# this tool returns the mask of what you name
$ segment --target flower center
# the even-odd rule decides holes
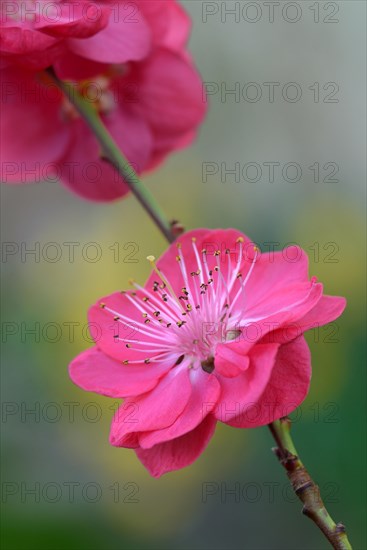
[[[76,84],[76,90],[93,109],[100,114],[107,114],[113,111],[115,107],[115,103],[113,93],[110,89],[111,79],[104,75],[102,75],[93,79],[88,79],[80,81]],[[80,116],[77,110],[67,97],[63,97],[62,113],[67,120],[73,120],[79,118]]]
[[[151,288],[145,288],[132,281],[136,291],[124,292],[126,299],[136,308],[140,321],[133,319],[102,304],[100,305],[114,315],[114,320],[135,328],[138,334],[138,338],[125,339],[117,337],[133,354],[133,359],[126,359],[125,363],[148,363],[166,360],[172,361],[172,365],[184,364],[193,369],[201,368],[208,373],[213,372],[216,344],[236,339],[241,333],[238,323],[243,317],[245,286],[251,275],[258,255],[258,250],[255,246],[255,254],[244,278],[239,270],[243,262],[243,238],[237,240],[239,250],[236,262],[231,261],[229,248],[225,252],[226,258],[222,256],[220,251],[215,251],[214,256],[209,259],[205,248],[200,254],[194,238],[192,240],[192,250],[190,254],[190,266],[187,265],[180,242],[177,244],[178,252],[176,259],[179,271],[175,277],[170,280],[157,266],[153,255],[147,258],[157,276]]]

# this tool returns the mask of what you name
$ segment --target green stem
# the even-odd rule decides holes
[[[100,145],[102,150],[102,158],[108,161],[113,166],[129,187],[132,192],[169,242],[173,242],[175,238],[172,230],[172,226],[167,219],[157,202],[142,182],[109,133],[95,109],[88,103],[71,83],[59,80],[52,69],[47,69],[48,74],[68,99],[75,108],[94,134]]]
[[[323,533],[335,550],[352,550],[352,547],[348,540],[344,525],[340,523],[336,524],[331,517],[326,509],[321,497],[319,488],[314,482],[300,459],[296,450],[290,434],[291,421],[287,416],[268,425],[278,447],[273,450],[280,462],[285,469],[288,477],[296,494],[303,504],[303,508],[302,512],[314,522]]]

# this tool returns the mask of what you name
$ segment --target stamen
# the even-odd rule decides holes
[[[167,358],[171,355],[173,355],[172,352],[165,352],[158,354],[155,356],[149,358],[138,360],[123,360],[122,363],[126,365],[129,364],[129,365],[134,364],[140,364],[144,363],[146,364],[160,361],[164,358],[168,359]]]
[[[238,323],[243,318],[242,305],[246,302],[241,301],[241,308],[235,306],[245,294],[245,287],[254,269],[258,256],[258,250],[255,246],[255,255],[243,268],[244,239],[240,236],[236,242],[237,256],[233,256],[233,242],[222,251],[218,249],[214,250],[208,259],[204,249],[200,254],[195,238],[192,239],[191,261],[185,260],[185,246],[177,242],[177,269],[174,287],[177,288],[177,295],[170,282],[158,267],[154,256],[146,257],[157,276],[150,289],[139,286],[136,282],[130,281],[137,291],[126,293],[126,298],[137,310],[132,319],[107,307],[103,302],[99,305],[113,315],[113,319],[118,322],[126,329],[135,329],[123,339],[125,332],[114,338],[122,345],[122,349],[128,349],[132,354],[136,353],[133,361],[126,359],[126,364],[147,364],[157,361],[172,361],[172,367],[178,365],[182,368],[202,369],[209,373],[213,372],[215,347],[225,333],[227,339],[231,340],[239,336]],[[221,323],[221,329],[203,339],[202,328],[204,323]],[[225,253],[226,257],[221,262],[221,256]],[[141,340],[141,335],[147,336]]]
[[[151,327],[147,330],[146,324],[140,322],[114,310],[104,305],[105,311],[119,317],[118,323],[123,324],[124,328],[128,328],[132,330],[137,331],[142,334],[149,336],[151,338],[165,342],[167,341],[166,337],[162,336],[162,334],[160,330],[155,329]]]
[[[161,303],[160,299],[151,294],[149,295],[148,291],[143,287],[135,283],[135,288],[139,290],[146,295],[142,299],[145,304],[146,308],[150,311],[154,311],[158,307],[162,308],[167,318],[166,320],[170,319],[174,321],[177,314],[177,306],[176,301],[172,298],[170,294],[162,294],[161,297],[166,296],[166,300],[163,299],[164,302],[168,302],[168,298],[171,303],[166,305]],[[157,286],[156,292],[160,293]],[[181,311],[181,309],[178,310]]]
[[[147,257],[147,259],[150,263],[153,269],[164,283],[169,290],[171,295],[177,302],[181,310],[181,305],[173,289],[168,280],[164,277],[163,273],[159,270],[155,262],[155,257],[151,255]]]
[[[250,277],[254,268],[255,264],[256,263],[259,251],[258,247],[254,247],[255,254],[253,259],[249,270],[246,276],[244,281],[242,281],[242,274],[238,272],[236,276],[240,282],[240,288],[233,300],[231,305],[229,309],[228,310],[228,314],[231,312],[239,296],[243,291],[244,293],[244,288]]]

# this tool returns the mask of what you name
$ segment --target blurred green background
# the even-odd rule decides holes
[[[300,514],[300,502],[295,502],[284,473],[270,450],[273,444],[267,429],[239,430],[220,425],[205,454],[192,466],[154,481],[130,450],[112,448],[107,441],[115,401],[80,391],[68,378],[67,365],[74,356],[87,347],[86,310],[98,297],[124,287],[131,276],[143,283],[148,274],[147,254],[160,255],[166,243],[133,198],[107,205],[86,203],[55,183],[2,188],[2,240],[19,245],[19,251],[3,262],[2,322],[7,324],[2,349],[2,429],[3,549],[12,550],[208,549],[322,549],[328,546],[312,523]],[[265,242],[298,243],[310,254],[310,272],[324,282],[327,293],[347,296],[348,306],[330,338],[330,329],[307,335],[313,355],[313,379],[310,394],[297,415],[293,430],[294,441],[311,473],[319,483],[332,517],[345,523],[355,549],[365,549],[365,355],[364,286],[365,218],[364,159],[365,145],[365,2],[329,2],[339,8],[335,23],[323,22],[332,9],[319,1],[320,21],[315,23],[314,2],[295,2],[303,11],[299,21],[291,24],[276,10],[274,23],[269,22],[268,8],[260,1],[261,17],[254,23],[221,12],[222,6],[233,7],[235,2],[209,3],[220,11],[203,19],[204,1],[183,1],[194,20],[191,49],[205,82],[211,82],[211,91],[257,83],[264,94],[257,103],[218,92],[210,96],[210,111],[196,143],[189,149],[175,155],[155,173],[143,178],[170,216],[180,219],[187,227],[237,227],[252,237],[263,250]],[[222,173],[221,162],[230,168],[257,162],[262,168],[262,177],[256,183]],[[284,84],[296,81],[303,93],[298,103],[285,100],[280,93]],[[291,161],[303,169],[298,182],[284,180],[281,168]],[[217,163],[219,172],[202,181],[203,163]],[[280,162],[273,183],[269,183],[265,162]],[[273,103],[268,101],[266,82],[279,82]],[[332,104],[323,101],[335,88],[322,88],[331,81],[339,86]],[[322,181],[330,172],[329,162],[337,164],[336,182]],[[39,262],[32,254],[22,258],[21,249],[40,247]],[[59,262],[46,261],[56,253],[50,242],[57,243],[62,252]],[[74,263],[70,261],[67,243],[76,242]],[[320,180],[317,184],[310,166],[320,164]],[[252,21],[260,13],[250,6],[245,18]],[[101,258],[93,263],[95,248],[87,243],[98,243]],[[320,101],[314,102],[315,83],[319,83]],[[205,486],[215,493],[205,496]],[[225,493],[234,488],[238,494]]]

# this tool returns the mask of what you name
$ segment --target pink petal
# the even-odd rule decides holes
[[[139,444],[141,448],[148,449],[156,445],[179,437],[195,429],[214,408],[219,397],[220,391],[220,385],[216,377],[200,370],[191,372],[192,391],[188,402],[185,408],[175,422],[170,426],[164,429],[141,433],[139,436]]]
[[[36,19],[34,27],[44,33],[57,37],[63,37],[85,38],[91,36],[98,32],[107,25],[111,12],[108,7],[84,1],[73,3],[66,3],[50,4],[45,12],[41,12],[41,16]],[[54,7],[54,13],[50,10]]]
[[[272,296],[270,301],[274,308],[274,312],[264,310],[259,310],[258,314],[259,318],[255,317],[240,324],[242,328],[241,338],[250,343],[285,343],[301,335],[304,331],[301,326],[300,321],[305,315],[315,307],[322,298],[323,286],[319,283],[310,283],[307,292],[307,285],[300,285],[284,293],[282,302],[282,293]],[[275,298],[279,298],[278,303]]]
[[[39,52],[52,46],[58,41],[58,39],[48,36],[36,30],[14,26],[3,27],[0,29],[1,49],[2,54],[31,54],[35,52]]]
[[[194,430],[176,439],[155,446],[150,449],[136,449],[137,456],[152,476],[157,478],[168,472],[180,469],[193,463],[205,449],[214,433],[216,425],[216,421],[212,415],[208,415]]]
[[[159,378],[169,370],[172,366],[162,363],[153,369],[147,365],[124,365],[110,358],[97,348],[95,347],[85,351],[73,360],[69,367],[69,374],[74,383],[85,390],[116,398],[138,395],[146,392],[152,389],[157,385]]]
[[[264,425],[289,414],[299,406],[305,398],[309,390],[311,375],[311,356],[309,348],[303,336],[300,336],[295,340],[284,345],[280,346],[276,359],[275,364],[265,390],[253,407],[249,407],[244,414],[229,420],[228,424],[234,427],[246,428]]]
[[[250,316],[256,316],[260,317],[278,310],[283,308],[287,305],[297,301],[297,295],[299,290],[299,299],[309,287],[310,283],[308,277],[308,258],[304,251],[298,247],[292,246],[281,252],[269,253],[262,253],[258,254],[252,273],[246,284],[246,291],[243,299],[246,306],[246,314]]]
[[[100,148],[96,139],[82,120],[73,120],[73,141],[65,156],[60,164],[62,179],[66,186],[79,195],[90,200],[99,201],[110,201],[124,196],[129,192],[129,188],[110,164],[106,161],[100,160]],[[152,138],[148,127],[142,119],[126,110],[119,109],[104,118],[105,124],[118,145],[138,173],[142,170],[150,155]]]
[[[69,142],[70,136],[66,125],[60,116],[61,94],[53,87],[47,88],[47,84],[36,80],[35,74],[13,68],[1,70],[2,100],[1,135],[2,171],[1,178],[4,183],[42,182],[49,177],[56,180],[57,167],[56,163],[65,151]]]
[[[79,56],[68,51],[67,55],[64,55],[55,60],[53,64],[54,69],[58,77],[65,80],[75,80],[77,81],[89,79],[96,77],[107,72],[108,68],[108,64],[99,63]]]
[[[130,2],[119,2],[114,5],[114,10],[110,17],[107,26],[97,34],[89,38],[83,39],[69,39],[68,44],[72,52],[82,57],[103,63],[125,63],[129,61],[139,61],[147,56],[150,50],[151,44],[151,33],[148,25],[141,12],[138,9],[132,18],[129,15],[128,5],[134,5]]]
[[[309,311],[305,316],[300,319],[297,323],[302,329],[303,332],[312,328],[324,325],[333,321],[341,315],[346,306],[346,299],[342,297],[323,295],[314,308]]]
[[[162,144],[160,139],[160,144],[155,143],[155,146],[150,160],[144,171],[147,172],[151,171],[158,167],[163,161],[166,158],[168,149],[170,147],[169,151],[175,151],[186,147],[191,144],[194,140],[196,136],[196,130],[191,130],[182,136],[181,136],[173,143],[171,139],[167,141],[167,144]]]
[[[153,2],[150,0],[139,0],[139,9],[141,10],[151,29],[154,45],[164,46],[171,49],[180,50],[185,46],[189,37],[191,22],[190,18],[181,6],[176,2],[167,2],[167,0],[157,0]]]
[[[30,52],[26,51],[25,53],[20,52],[19,54],[4,54],[4,58],[8,61],[9,65],[13,65],[18,67],[27,72],[31,70],[34,71],[40,71],[49,67],[53,64],[55,60],[63,55],[68,54],[64,43],[61,39],[57,39],[48,37],[52,42],[47,46],[41,47],[37,42],[37,47],[41,48],[33,51],[30,44],[29,46]]]
[[[302,316],[294,316],[293,320],[289,319],[281,324],[284,326],[277,325],[273,331],[266,334],[262,340],[264,342],[275,342],[284,344],[298,337],[308,330],[322,326],[333,321],[341,315],[345,308],[346,304],[346,298],[323,295],[310,310]]]
[[[243,340],[234,342],[220,343],[216,346],[215,355],[215,369],[217,373],[225,377],[233,378],[245,371],[249,365],[249,359],[247,354],[252,344]]]
[[[155,146],[162,154],[163,150],[170,151],[171,143],[175,144],[186,134],[198,126],[202,122],[206,112],[206,104],[202,98],[202,81],[192,64],[184,57],[165,48],[154,52],[144,63],[134,65],[128,79],[137,85],[140,91],[139,100],[135,106],[136,110],[148,121],[153,131],[155,139]]]
[[[235,378],[219,377],[222,392],[215,413],[216,418],[225,423],[230,423],[234,418],[238,417],[246,419],[248,411],[258,402],[268,383],[275,363],[276,356],[279,346],[278,344],[258,344],[251,349],[250,356],[250,365],[247,370]]]
[[[287,321],[298,319],[303,316],[314,307],[321,297],[323,290],[322,284],[309,282],[299,282],[301,283],[291,284],[280,289],[274,288],[273,292],[269,291],[267,298],[262,300],[259,297],[259,302],[255,304],[250,294],[250,290],[246,289],[243,299],[244,307],[244,319],[252,323],[263,320],[269,321],[271,319],[278,322],[279,327]],[[251,303],[246,309],[246,296]],[[239,301],[236,306],[240,308],[241,301]],[[260,288],[262,283],[259,283]]]
[[[127,398],[117,411],[112,423],[110,435],[110,443],[115,446],[125,446],[125,441],[128,434],[162,429],[167,427],[174,423],[184,409],[188,402],[192,391],[190,382],[188,369],[175,370],[169,372],[152,391],[141,396]]]

